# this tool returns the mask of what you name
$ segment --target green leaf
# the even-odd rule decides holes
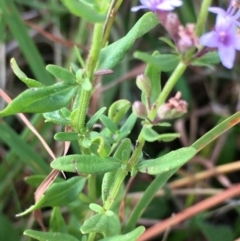
[[[159,68],[152,64],[148,63],[146,68],[145,71],[145,76],[146,74],[149,78],[151,82],[152,87],[151,96],[151,102],[154,103],[157,99],[161,91],[161,87],[160,74],[161,70],[160,72]],[[159,52],[155,51],[152,56],[159,56]],[[145,100],[142,96],[142,102],[145,103]]]
[[[89,78],[85,77],[83,80],[82,85],[81,86],[83,90],[87,91],[91,91],[92,89],[92,84]]]
[[[94,232],[103,234],[106,237],[115,235],[120,233],[121,227],[121,225],[118,217],[115,213],[113,216],[109,216],[105,214],[96,214],[84,222],[80,229],[83,234],[86,234]]]
[[[79,138],[79,134],[75,132],[59,132],[54,135],[54,139],[60,141],[71,141],[78,140]]]
[[[26,113],[41,113],[54,111],[59,109],[67,105],[70,101],[76,92],[79,86],[69,85],[62,82],[49,86],[37,88],[32,88],[25,91],[15,98],[4,110],[0,111],[0,116],[6,116],[11,115],[22,112]]]
[[[44,174],[49,173],[50,168],[49,167],[49,166],[41,155],[32,148],[24,139],[20,137],[18,133],[17,133],[7,124],[3,121],[1,121],[0,124],[0,139],[12,149],[17,154],[19,158],[18,161],[21,161],[35,173],[40,174]]]
[[[176,51],[176,47],[172,41],[172,40],[169,39],[169,38],[163,37],[158,38],[169,46]]]
[[[76,83],[76,79],[75,75],[66,69],[56,65],[55,65],[50,64],[46,66],[46,70],[51,73],[54,77],[63,81],[70,84],[74,84]]]
[[[17,64],[15,59],[13,57],[10,61],[11,67],[15,75],[24,83],[30,88],[35,87],[39,87],[43,86],[42,83],[39,82],[33,79],[27,77],[24,72],[23,73]]]
[[[215,52],[209,52],[205,54],[199,58],[196,58],[191,64],[191,65],[198,66],[208,66],[213,64],[217,64],[221,62],[220,61],[219,55],[217,51],[213,51]]]
[[[67,233],[68,229],[65,221],[62,215],[60,207],[54,207],[51,214],[50,221],[50,231],[52,232],[56,232]]]
[[[79,171],[77,172],[83,173],[92,174],[109,172],[110,171],[118,168],[122,164],[116,158],[110,157],[104,159],[100,157],[96,156],[85,155],[81,155],[73,154],[75,155],[71,155],[59,157],[52,162],[51,163],[51,168],[59,170],[69,172],[74,172]]]
[[[114,170],[110,172],[104,174],[103,180],[102,183],[102,196],[103,204],[107,199],[107,198],[112,191],[112,188],[117,175],[120,170],[121,172],[121,169],[117,169],[119,170]],[[117,159],[121,160],[122,163],[127,163],[128,160],[130,156],[132,149],[131,144],[131,140],[127,138],[126,137],[120,144],[115,152],[113,157],[117,158]]]
[[[127,100],[123,99],[122,99],[115,102],[109,107],[108,116],[115,124],[118,124],[122,119],[125,115],[131,106],[131,102]]]
[[[121,235],[114,236],[101,239],[98,241],[134,241],[138,240],[138,238],[142,235],[145,230],[145,227],[141,226],[140,226],[136,228],[132,231],[128,233]]]
[[[106,16],[102,14],[99,14],[96,10],[89,6],[86,2],[79,0],[61,0],[71,13],[79,17],[84,19],[88,22],[95,23],[100,22],[104,22]]]
[[[104,208],[101,206],[97,204],[93,203],[92,202],[89,206],[90,209],[97,213],[104,213]]]
[[[143,173],[147,173],[153,175],[155,175],[161,173],[167,172],[173,169],[179,168],[192,158],[197,152],[195,148],[189,147],[185,147],[174,151],[172,151],[165,155],[157,158],[155,159],[146,160],[141,162],[137,165],[137,170]]]
[[[71,235],[63,233],[53,232],[46,232],[31,230],[29,229],[24,231],[24,235],[31,237],[40,241],[79,241],[78,239]]]
[[[70,124],[71,120],[70,121],[71,112],[65,107],[61,108],[61,109],[56,111],[43,113],[44,119],[45,117],[45,122],[52,122],[56,124],[66,125]]]
[[[159,24],[159,20],[158,19],[154,13],[149,12],[149,13],[144,14],[133,27],[127,34],[126,36],[106,47],[101,50],[99,62],[99,69],[113,69],[125,56],[128,51],[133,45],[136,39],[140,38],[142,36],[148,32],[158,24]]]
[[[26,60],[28,65],[37,79],[40,80],[44,84],[50,84],[54,83],[53,78],[47,72],[45,69],[45,65],[43,59],[38,50],[33,40],[30,36],[25,24],[23,21],[18,8],[15,5],[15,0],[5,0],[0,2],[0,8],[5,21],[10,30],[13,37],[18,43],[20,49],[24,56]]]
[[[137,118],[135,114],[133,112],[128,118],[119,131],[119,133],[118,140],[122,140],[120,139],[124,138],[130,134],[136,122]]]
[[[0,228],[1,238],[2,240],[13,241],[21,240],[21,238],[22,234],[21,234],[19,229],[15,226],[12,220],[10,220],[10,218],[6,216],[2,213],[1,212],[0,219],[0,224],[1,222]]]
[[[114,122],[108,117],[104,115],[103,114],[100,118],[100,119],[104,126],[108,129],[113,133],[115,133],[119,130],[118,129]]]
[[[106,158],[109,154],[111,150],[111,147],[109,143],[101,136],[99,134],[98,132],[98,136],[97,136],[90,140],[92,141],[90,148],[92,152],[97,154],[98,155],[103,158]]]
[[[171,71],[175,69],[180,60],[178,56],[174,54],[162,54],[153,56],[143,52],[137,51],[135,52],[134,53],[134,57],[143,61],[154,66],[155,67],[159,70],[162,71]]]
[[[143,129],[142,133],[145,140],[149,142],[160,141],[169,142],[181,136],[180,135],[179,133],[171,133],[159,134],[154,130],[150,128],[143,128]]]
[[[197,150],[197,152],[198,152],[211,142],[217,138],[219,136],[240,122],[240,111],[238,111],[238,112],[229,117],[216,126],[212,129],[206,133],[191,145],[191,146]]]
[[[33,205],[29,208],[23,212],[17,215],[18,216],[22,216],[28,213],[43,207],[51,206],[52,207],[67,205],[77,199],[80,193],[83,189],[85,184],[86,179],[82,177],[76,176],[78,177],[73,177],[65,181],[54,183],[50,186],[36,204]]]
[[[202,221],[202,220],[197,222],[197,226],[202,232],[208,241],[218,241],[223,239],[224,236],[224,241],[230,241],[234,240],[234,237],[233,232],[228,226],[222,225],[213,225],[209,223]]]
[[[87,129],[91,129],[96,122],[98,121],[101,116],[105,111],[107,108],[105,107],[103,107],[97,111],[89,120],[86,125]]]
[[[30,176],[26,176],[24,179],[25,182],[30,185],[36,188],[43,182],[46,177],[46,175],[32,175]],[[58,182],[63,180],[57,177],[54,181],[54,182]]]

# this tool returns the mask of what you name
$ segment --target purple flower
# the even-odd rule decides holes
[[[240,22],[239,24],[238,20],[240,16],[240,2],[237,0],[231,0],[228,8],[227,11],[219,7],[211,7],[208,9],[209,11],[218,15],[220,15],[226,19],[227,21],[231,21],[235,24],[239,26],[240,26]]]
[[[220,14],[217,17],[216,25],[214,30],[201,36],[199,40],[200,44],[211,48],[217,48],[218,50],[219,56],[223,65],[227,68],[231,69],[233,66],[235,58],[235,50],[240,50],[240,37],[237,33],[236,29],[236,25],[231,21],[226,21],[229,19],[227,19]]]
[[[134,7],[130,10],[134,12],[139,10],[142,9],[148,9],[152,11],[153,12],[157,12],[159,10],[166,11],[170,11],[174,9],[176,7],[178,7],[182,5],[182,0],[140,0],[140,1],[142,5]]]

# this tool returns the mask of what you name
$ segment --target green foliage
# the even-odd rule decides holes
[[[71,235],[60,232],[44,232],[32,230],[27,229],[29,230],[24,231],[24,235],[34,238],[40,241],[47,241],[45,240],[52,241],[67,241],[65,240],[72,241],[78,241],[78,239]]]
[[[179,62],[179,58],[178,56],[173,54],[169,54],[149,55],[149,54],[138,51],[137,50],[134,54],[134,57],[143,61],[147,63],[152,65],[160,71],[170,71],[174,70]]]
[[[84,187],[84,185],[86,181],[86,179],[82,177],[74,177],[70,179],[69,180],[57,183],[52,184],[47,190],[37,203],[33,205],[22,213],[18,214],[18,216],[22,216],[27,214],[28,213],[43,207],[51,206],[52,207],[57,207],[61,206],[66,205],[72,202],[77,198]]]
[[[118,124],[122,119],[125,115],[129,109],[131,105],[131,103],[127,100],[122,99],[115,102],[109,107],[108,113],[108,117],[116,124]]]
[[[207,6],[211,1],[203,1],[200,15],[196,14],[199,6],[192,1],[183,1],[183,6],[176,11],[182,25],[179,29],[178,21],[169,27],[164,21],[167,16],[150,12],[145,14],[135,23],[137,15],[126,11],[130,4],[125,0],[64,0],[58,1],[52,0],[44,4],[40,1],[16,0],[17,9],[13,0],[2,0],[0,4],[0,50],[6,45],[6,59],[11,59],[10,63],[12,70],[7,69],[9,83],[0,86],[2,89],[6,85],[12,96],[19,95],[0,112],[0,117],[8,117],[0,122],[0,154],[1,158],[0,183],[1,234],[4,240],[21,240],[20,234],[27,228],[32,228],[25,215],[33,211],[41,225],[40,208],[50,207],[52,211],[42,209],[45,224],[49,227],[49,233],[27,229],[24,234],[36,240],[129,241],[138,240],[145,230],[144,226],[136,227],[142,215],[150,219],[162,219],[193,204],[195,200],[203,201],[206,197],[182,187],[180,202],[178,196],[179,190],[172,190],[173,186],[182,182],[177,180],[168,186],[169,179],[175,174],[174,178],[184,178],[196,173],[204,171],[202,165],[189,163],[188,169],[177,171],[199,151],[200,158],[215,158],[212,163],[228,163],[237,157],[237,138],[239,130],[232,129],[233,135],[228,136],[229,143],[235,143],[234,148],[226,145],[222,148],[224,155],[217,159],[212,153],[214,148],[220,148],[212,141],[240,122],[240,112],[236,113],[222,121],[222,104],[236,106],[237,94],[232,91],[236,82],[231,81],[231,88],[225,83],[237,77],[237,69],[229,72],[213,66],[220,62],[218,53],[199,46],[188,22],[197,20],[196,33],[200,33],[206,27]],[[227,241],[238,237],[238,219],[232,220],[235,230],[227,226],[216,226],[201,217],[196,223],[185,222],[186,226],[184,230],[171,229],[169,240],[185,240],[199,233],[210,241],[220,240],[223,236]],[[41,144],[28,128],[18,123],[11,115],[22,113],[27,113],[36,129],[53,150],[57,158],[52,160]],[[168,118],[169,123],[163,121],[158,113],[159,106],[166,107],[172,114],[189,104],[189,113],[182,122]],[[220,184],[216,182],[200,182],[196,186],[207,187],[207,195],[211,195]],[[143,106],[144,113],[139,121],[133,111],[136,102]],[[41,189],[42,195],[30,208],[35,190],[40,185],[36,197]],[[212,115],[197,108],[209,109],[209,105],[220,108]],[[150,31],[161,22],[170,37],[163,37],[163,28]],[[185,52],[179,47],[187,38],[191,46]],[[38,14],[36,18],[25,21],[26,11]],[[61,172],[66,172],[66,180],[55,177]],[[17,213],[20,217],[15,224],[12,217]],[[200,152],[210,142],[213,142],[204,153]],[[1,73],[4,73],[4,62],[1,58]],[[20,181],[30,174],[26,179],[30,187]],[[21,82],[10,76],[12,71]],[[173,98],[173,91],[182,91]],[[128,54],[132,48],[134,52],[133,58]],[[222,95],[226,85],[229,93]],[[19,57],[18,64],[11,56]],[[138,89],[132,83],[136,78]],[[211,67],[204,72],[201,67]],[[51,167],[55,169],[46,177]],[[25,90],[21,81],[30,89]],[[201,115],[200,122],[194,115]],[[114,71],[114,75],[104,76]],[[221,78],[221,87],[217,81]],[[157,176],[148,178],[148,174]],[[190,71],[184,72],[190,66]],[[140,60],[146,64],[139,64]],[[2,91],[1,96],[6,98]]]
[[[51,161],[51,167],[58,170],[62,171],[73,172],[77,172],[85,174],[92,174],[109,172],[110,171],[118,168],[121,164],[117,158],[109,157],[104,159],[100,157],[96,156],[84,155],[79,155],[75,154],[73,155],[69,155],[56,158],[52,163]]]
[[[119,235],[115,236],[102,239],[99,241],[133,241],[137,240],[144,231],[146,229],[142,226],[140,226],[138,227],[132,231],[123,235]]]
[[[136,40],[156,26],[159,22],[156,16],[152,13],[146,13],[146,14],[142,16],[134,26],[127,34],[127,35],[119,40],[108,46],[102,49],[101,52],[99,62],[99,69],[111,69],[115,67],[125,56],[127,52],[132,46]]]
[[[158,134],[157,132],[150,128],[143,128],[143,133],[142,131],[145,140],[149,142],[160,141],[168,142],[172,141],[177,138],[181,136],[180,135],[179,133],[172,133]]]
[[[94,9],[93,5],[91,6],[84,1],[82,0],[76,1],[78,0],[61,0],[71,13],[77,16],[82,18],[87,21],[93,23],[102,22],[104,21],[106,16],[102,14],[98,13],[96,9]]]
[[[74,74],[67,70],[63,68],[56,65],[47,65],[46,68],[47,71],[51,73],[54,77],[63,81],[69,84],[76,84],[76,76],[75,78]]]
[[[187,147],[172,151],[165,155],[155,159],[152,159],[140,162],[137,166],[137,170],[140,172],[149,174],[154,175],[166,172],[179,168],[193,157],[196,153],[196,149],[195,149],[191,147]]]
[[[42,84],[39,82],[33,79],[27,77],[21,70],[17,64],[15,59],[13,57],[10,62],[11,66],[12,69],[14,73],[22,82],[26,84],[28,88],[41,87],[42,87]]]
[[[87,234],[93,232],[101,233],[104,237],[107,237],[119,234],[121,229],[121,224],[118,216],[115,213],[113,216],[109,216],[105,214],[96,214],[84,222],[80,229],[83,234]]]
[[[76,86],[67,84],[68,83],[61,82],[50,86],[33,88],[27,90],[22,93],[11,102],[4,110],[0,111],[0,116],[6,116],[15,114],[20,112],[29,113],[41,113],[54,111],[66,106],[70,101],[78,89],[80,87]]]

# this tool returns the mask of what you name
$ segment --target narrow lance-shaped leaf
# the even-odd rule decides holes
[[[54,207],[51,214],[50,221],[50,231],[52,232],[56,232],[67,233],[68,229],[68,228],[62,214],[60,207]]]
[[[145,70],[145,76],[146,74],[149,78],[151,82],[152,87],[151,94],[151,102],[154,103],[157,99],[161,91],[160,71],[160,69],[154,65],[149,63],[148,64]],[[159,54],[159,52],[155,51],[152,56],[158,56]],[[142,96],[142,102],[145,103],[145,98],[143,98],[144,97],[142,93]]]
[[[109,107],[108,116],[115,124],[118,124],[122,119],[125,115],[131,106],[131,102],[127,100],[123,99],[122,99],[115,102]]]
[[[105,214],[97,214],[86,220],[80,228],[81,232],[85,234],[93,232],[101,233],[105,236],[112,236],[120,233],[121,225],[118,217],[115,213],[113,216],[108,216]]]
[[[41,113],[54,111],[59,109],[67,105],[70,101],[76,92],[79,86],[69,85],[65,83],[61,82],[53,85],[44,87],[36,88],[32,88],[25,91],[15,98],[4,110],[0,111],[0,116],[6,116],[15,114],[20,112],[29,113]]]
[[[73,84],[76,83],[76,79],[75,75],[68,70],[59,66],[50,64],[46,66],[46,70],[51,73],[54,77],[63,81],[67,83]]]
[[[52,241],[79,241],[78,239],[73,236],[72,235],[58,232],[46,232],[31,230],[29,229],[24,231],[24,235],[28,236],[40,241],[47,241],[45,240]]]
[[[62,171],[73,172],[77,172],[90,174],[103,173],[108,172],[112,170],[117,169],[121,164],[118,159],[112,157],[104,158],[98,157],[100,156],[81,155],[73,154],[75,155],[70,155],[59,157],[52,162],[51,163],[51,167],[58,170]]]
[[[149,142],[160,141],[168,142],[173,140],[181,136],[180,135],[179,133],[169,133],[159,134],[154,130],[150,128],[143,128],[143,129],[142,133],[145,140]]]
[[[105,111],[107,108],[105,107],[103,107],[97,111],[89,120],[86,125],[87,128],[90,129],[92,128],[94,124],[98,121],[101,116]]]
[[[143,52],[137,51],[134,53],[134,57],[143,61],[154,66],[160,70],[163,71],[170,71],[175,69],[180,60],[178,56],[173,54],[162,54],[153,56]]]
[[[135,40],[139,38],[145,34],[153,28],[158,24],[159,24],[159,21],[155,14],[151,13],[147,13],[142,16],[134,26],[127,34],[126,36],[106,47],[101,50],[99,63],[100,69],[113,69],[125,56],[127,52],[132,46],[134,44]]]
[[[79,17],[84,19],[89,22],[93,23],[102,22],[105,20],[106,16],[97,12],[94,8],[90,7],[86,2],[79,0],[61,0],[71,13]]]
[[[40,208],[49,206],[53,207],[66,205],[74,201],[79,195],[83,188],[85,184],[86,179],[82,177],[76,176],[78,177],[73,177],[65,181],[60,182],[52,184],[46,191],[36,204],[33,205],[29,208],[23,212],[17,215],[18,216],[22,216]]]
[[[145,227],[141,226],[140,226],[136,228],[130,232],[126,233],[126,234],[114,236],[101,239],[98,241],[137,241],[140,236],[142,235],[145,230]]]
[[[112,190],[113,185],[117,175],[117,173],[121,171],[121,169],[117,169],[119,170],[114,170],[105,174],[103,178],[102,185],[102,196],[103,204],[107,199]],[[131,142],[129,138],[125,138],[120,144],[114,154],[114,157],[120,159],[123,164],[127,162],[132,150],[131,146]]]
[[[10,61],[11,67],[15,75],[24,83],[30,88],[35,87],[39,87],[43,86],[42,83],[39,82],[33,79],[27,77],[25,73],[21,70],[17,64],[15,59],[13,57]]]
[[[172,151],[165,155],[154,159],[147,160],[140,162],[136,168],[139,172],[146,173],[154,175],[162,173],[167,172],[173,169],[179,168],[193,157],[197,152],[195,148],[191,147],[185,147],[174,151]]]

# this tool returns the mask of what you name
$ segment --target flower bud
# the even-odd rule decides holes
[[[149,97],[151,95],[152,87],[150,79],[145,75],[143,74],[139,75],[138,75],[136,80],[136,84],[137,86],[145,95]]]
[[[167,119],[171,119],[180,117],[187,112],[187,107],[188,105],[186,101],[182,100],[181,99],[181,93],[179,92],[176,93],[175,97],[170,98],[168,102],[159,107],[158,112],[157,110],[158,117],[162,120]]]
[[[177,14],[172,12],[164,11],[159,11],[158,10],[157,15],[160,21],[163,26],[167,31],[173,40],[176,41],[178,38],[178,29],[180,25],[180,21]]]
[[[138,101],[135,101],[133,105],[132,106],[133,113],[138,117],[144,119],[147,117],[147,111],[145,106],[142,102]]]

